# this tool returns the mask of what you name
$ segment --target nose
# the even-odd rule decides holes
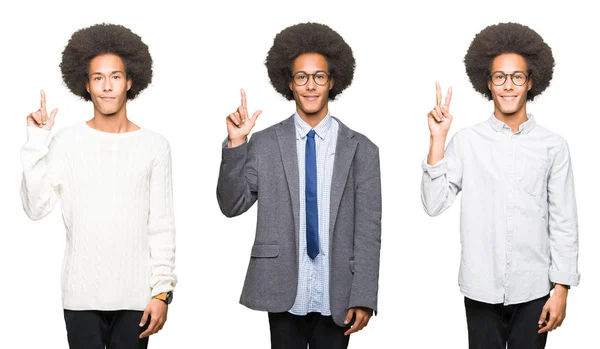
[[[110,79],[104,79],[103,81],[103,85],[102,87],[104,92],[111,91],[112,91],[112,79],[108,78]]]
[[[512,80],[512,75],[507,75],[506,78],[505,82],[503,86],[504,90],[511,90],[514,88],[514,84]]]
[[[309,90],[313,90],[316,88],[316,84],[314,79],[314,75],[313,74],[309,74],[311,75],[308,75],[308,79],[306,84],[305,85],[306,89]]]

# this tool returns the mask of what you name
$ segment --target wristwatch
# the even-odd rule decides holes
[[[167,304],[170,304],[172,301],[173,297],[173,293],[174,292],[170,291],[166,293],[165,292],[158,294],[151,298],[162,300]]]

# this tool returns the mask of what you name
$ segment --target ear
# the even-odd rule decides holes
[[[531,78],[529,78],[527,82],[527,91],[530,91],[533,85],[533,82]]]
[[[331,90],[333,88],[334,84],[334,78],[333,74],[330,78],[329,83],[329,90]]]
[[[129,91],[132,85],[132,80],[133,79],[129,78],[127,80],[127,91]]]
[[[492,90],[492,86],[491,81],[488,77],[487,82],[487,84],[488,90],[492,91],[490,90]]]
[[[289,87],[289,89],[293,91],[293,80],[290,80],[288,85]]]
[[[89,81],[85,83],[85,86],[88,93],[90,93]]]

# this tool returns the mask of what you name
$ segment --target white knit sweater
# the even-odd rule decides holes
[[[32,220],[42,219],[51,212],[57,200],[61,199],[62,213],[67,235],[62,275],[63,308],[73,310],[143,310],[153,295],[172,290],[176,283],[176,277],[173,271],[175,258],[175,232],[172,197],[171,157],[169,144],[165,138],[144,128],[126,133],[109,133],[95,130],[83,122],[56,132],[48,147],[49,131],[27,126],[28,141],[22,148],[23,177],[21,195],[24,210]]]

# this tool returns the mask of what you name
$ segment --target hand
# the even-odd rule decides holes
[[[559,327],[560,327],[566,315],[566,301],[568,293],[568,290],[565,286],[556,284],[553,293],[544,306],[538,322],[538,326],[540,329],[538,332],[539,334],[554,330]],[[548,320],[546,324],[546,319]]]
[[[41,104],[40,109],[32,113],[27,116],[27,126],[34,126],[39,127],[46,130],[51,130],[54,124],[55,119],[58,109],[53,109],[49,117],[46,110],[46,98],[44,90],[41,90]]]
[[[229,114],[226,118],[228,137],[228,147],[233,148],[243,143],[255,124],[257,118],[262,112],[261,110],[255,111],[251,119],[248,116],[245,91],[241,88],[241,104],[234,113]]]
[[[450,114],[449,109],[450,103],[452,96],[452,87],[448,88],[447,96],[443,105],[442,103],[442,95],[440,86],[438,82],[436,82],[436,105],[428,114],[428,123],[430,131],[432,137],[441,136],[446,136],[449,130],[453,118]]]
[[[139,326],[142,327],[145,325],[148,319],[148,316],[150,316],[150,323],[148,327],[144,332],[140,334],[139,338],[147,337],[160,331],[163,327],[167,319],[167,305],[164,301],[157,299],[151,299],[145,309]]]
[[[364,307],[353,307],[355,308],[350,308],[345,319],[344,324],[348,325],[351,321],[354,314],[355,320],[350,329],[349,329],[343,334],[347,336],[351,334],[359,331],[366,327],[372,315],[373,311],[372,309]]]

